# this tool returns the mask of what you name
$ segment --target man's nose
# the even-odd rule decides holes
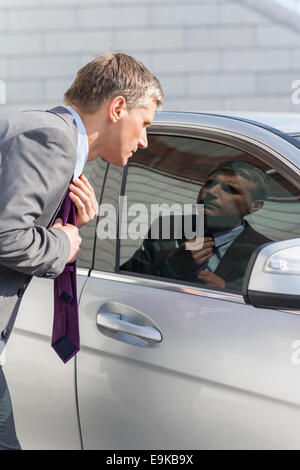
[[[211,197],[215,197],[215,198],[219,196],[220,194],[220,190],[221,186],[219,184],[215,184],[214,186],[207,188],[207,192]]]
[[[143,149],[146,149],[148,146],[148,141],[147,136],[146,129],[145,129],[142,134],[138,143],[138,146]]]

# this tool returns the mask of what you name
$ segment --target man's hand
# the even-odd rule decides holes
[[[222,278],[215,274],[211,272],[203,270],[197,275],[198,279],[201,283],[206,285],[210,287],[225,288],[226,283],[225,282]]]
[[[77,209],[77,213],[76,224],[78,228],[92,220],[98,213],[98,205],[94,191],[88,180],[84,175],[80,175],[79,179],[74,180],[69,186],[70,192],[69,194],[72,201],[74,202]]]
[[[81,242],[81,239],[79,235],[78,228],[73,225],[69,224],[68,224],[64,226],[63,223],[62,219],[58,218],[57,220],[56,218],[54,225],[50,228],[58,229],[64,231],[67,236],[68,236],[70,243],[71,247],[70,248],[69,259],[68,257],[67,263],[73,262],[76,258],[77,254],[78,254]]]
[[[189,271],[196,270],[212,256],[214,243],[212,237],[204,237],[204,239],[196,239],[191,241],[187,241],[181,244],[177,249],[170,253],[167,259],[172,270],[178,274],[184,272]],[[197,249],[198,244],[201,248]]]

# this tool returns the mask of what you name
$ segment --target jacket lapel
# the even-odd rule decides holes
[[[75,120],[73,116],[65,107],[61,106],[58,106],[46,111],[47,112],[55,114],[63,120],[69,127],[72,134],[72,137],[74,141],[75,148],[77,149],[77,143],[78,137],[77,128]],[[55,220],[64,200],[66,193],[65,193],[62,198],[58,205],[56,210],[50,222],[47,227],[48,227],[52,226]]]

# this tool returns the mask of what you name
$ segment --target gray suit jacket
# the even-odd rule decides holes
[[[13,326],[19,307],[22,296],[32,277],[54,278],[62,272],[69,254],[70,244],[67,236],[60,230],[49,228],[53,222],[66,192],[76,164],[77,154],[77,128],[72,115],[63,107],[58,107],[48,111],[29,111],[18,113],[0,121],[0,185],[1,189],[0,208],[0,337],[2,345],[7,341]]]

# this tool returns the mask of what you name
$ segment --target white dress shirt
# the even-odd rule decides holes
[[[89,149],[87,133],[84,125],[79,115],[71,106],[67,106],[66,108],[74,117],[77,128],[78,137],[77,146],[77,161],[74,172],[74,179],[79,177],[82,173],[86,162],[88,158]]]

